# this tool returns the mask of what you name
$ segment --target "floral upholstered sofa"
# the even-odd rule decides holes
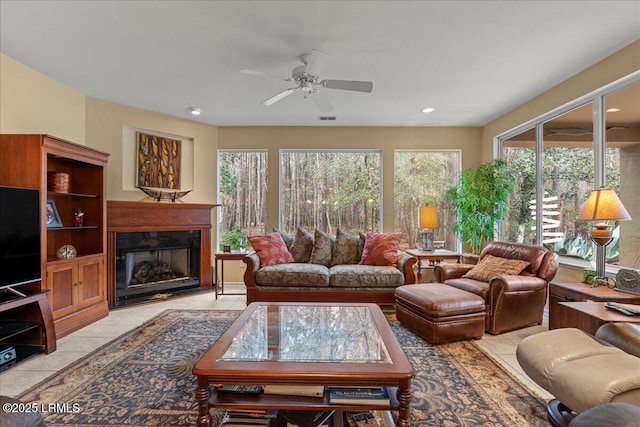
[[[295,236],[279,231],[262,236],[248,237],[256,253],[250,253],[243,259],[247,266],[243,279],[247,289],[247,304],[257,301],[343,302],[366,302],[382,304],[393,304],[395,290],[398,286],[415,283],[414,265],[417,259],[399,250],[400,233],[372,233],[354,235],[338,230],[335,236],[316,230],[313,234],[299,227]]]

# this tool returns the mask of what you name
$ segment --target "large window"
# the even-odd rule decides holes
[[[500,239],[502,240],[530,244],[537,244],[535,215],[536,187],[536,154],[535,129],[529,129],[502,141],[502,159],[506,161],[511,172],[515,179],[514,190],[511,194],[504,220],[501,225],[502,227]]]
[[[640,198],[638,194],[640,153],[640,78],[637,74],[584,97],[517,128],[497,138],[501,155],[509,164],[516,178],[516,185],[502,232],[505,240],[536,244],[541,243],[565,256],[564,262],[574,259],[593,261],[595,252],[589,236],[593,223],[576,220],[591,190],[601,187],[614,189],[632,217],[632,221],[609,221],[615,238],[606,248],[606,260],[608,264],[640,268]]]
[[[282,150],[280,156],[280,227],[283,231],[294,232],[298,226],[311,230],[318,229],[334,234],[338,227],[348,232],[380,230],[381,170],[381,151],[332,151]]]
[[[267,221],[267,153],[260,151],[220,151],[218,153],[218,200],[220,204],[218,229],[219,251],[223,245],[228,245],[235,249],[240,249],[248,243],[244,240],[246,236],[264,234]]]
[[[396,150],[394,158],[394,230],[403,233],[402,248],[414,248],[418,246],[417,238],[419,226],[418,219],[419,206],[429,205],[437,207],[437,227],[434,231],[434,239],[439,246],[451,250],[456,250],[457,246],[456,236],[451,232],[452,225],[455,221],[455,216],[447,212],[443,207],[443,195],[451,187],[456,185],[460,170],[461,160],[460,150]]]

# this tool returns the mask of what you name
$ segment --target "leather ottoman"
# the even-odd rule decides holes
[[[404,285],[397,288],[395,292],[396,317],[402,324],[422,337],[429,343],[434,344],[466,339],[481,339],[485,329],[486,308],[484,299],[477,295],[440,283],[422,284]]]

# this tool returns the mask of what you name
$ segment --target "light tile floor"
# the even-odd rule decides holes
[[[223,295],[215,299],[214,293],[210,292],[145,304],[112,310],[108,316],[59,340],[56,351],[48,355],[39,355],[0,374],[0,395],[16,396],[68,365],[167,309],[198,309],[241,310],[245,308],[245,295]],[[545,399],[550,399],[551,395],[531,381],[522,371],[516,360],[515,352],[518,342],[524,337],[547,329],[547,317],[545,314],[545,324],[495,336],[487,334],[477,342],[493,360],[500,364],[509,372],[523,383],[533,392]],[[235,293],[241,285],[231,285],[225,290]]]

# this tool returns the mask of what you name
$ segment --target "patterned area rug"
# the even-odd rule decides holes
[[[47,426],[154,426],[194,426],[197,413],[195,401],[195,378],[191,373],[192,366],[239,314],[239,311],[168,310],[68,367],[19,396],[23,400],[40,404],[63,403],[70,409],[66,412],[50,412],[46,414]],[[391,325],[415,370],[415,377],[412,385],[411,426],[547,426],[545,405],[488,357],[471,341],[432,346],[392,320]]]

